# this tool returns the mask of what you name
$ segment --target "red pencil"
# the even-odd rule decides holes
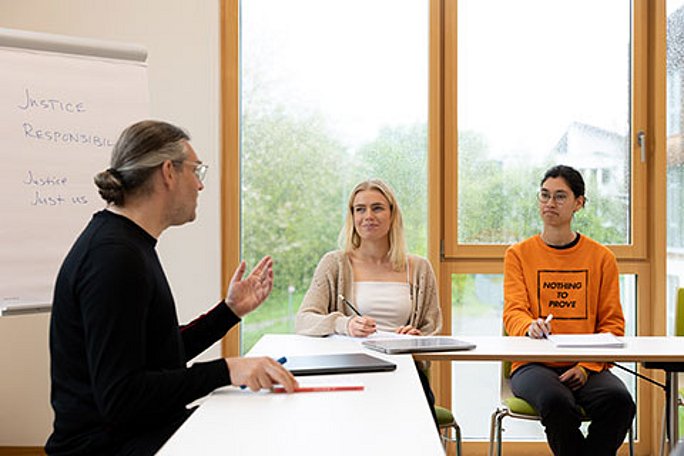
[[[360,391],[364,390],[364,386],[360,385],[348,385],[344,386],[305,386],[296,388],[293,392],[322,392],[345,391]],[[275,386],[272,388],[272,392],[277,393],[285,393],[286,391],[284,387],[280,386]]]

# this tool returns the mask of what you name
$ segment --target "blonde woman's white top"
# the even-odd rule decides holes
[[[376,321],[378,330],[385,331],[393,331],[398,327],[408,324],[412,311],[412,307],[407,265],[407,282],[358,281],[353,283],[354,298],[359,310],[363,316],[371,317]]]

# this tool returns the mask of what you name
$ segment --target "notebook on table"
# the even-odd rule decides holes
[[[364,353],[344,353],[342,354],[310,355],[306,356],[287,356],[287,361],[282,365],[296,376],[333,374],[393,371],[396,369],[396,364]]]
[[[615,348],[624,347],[624,341],[610,333],[598,333],[596,334],[552,334],[548,336],[548,339],[553,342],[556,347],[595,348],[607,347],[608,348]]]
[[[470,342],[450,337],[429,337],[396,338],[386,339],[371,339],[362,342],[362,345],[370,349],[390,354],[423,352],[446,351],[454,351],[475,349],[476,345]]]

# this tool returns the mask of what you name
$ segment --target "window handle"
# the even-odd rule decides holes
[[[641,162],[646,162],[646,133],[643,131],[639,131],[637,135],[637,141],[640,147],[641,153]]]

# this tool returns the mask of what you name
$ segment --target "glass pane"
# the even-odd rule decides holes
[[[489,440],[490,416],[500,404],[501,382],[500,362],[452,362],[452,408],[462,430],[464,439],[479,440]],[[452,322],[452,334],[460,336],[502,335],[503,289],[503,275],[487,274],[452,274],[451,282]],[[626,335],[635,336],[637,281],[635,275],[620,275],[620,289],[621,301],[626,324]],[[506,418],[504,440],[535,440],[546,441],[542,426],[538,422]],[[612,372],[622,380],[636,398],[636,382],[633,376],[615,367]],[[631,370],[637,369],[634,363],[620,363]]]
[[[348,194],[356,183],[371,176],[385,179],[395,190],[404,215],[409,249],[415,254],[426,255],[427,208],[428,1],[394,0],[323,2],[315,0],[245,0],[241,2],[241,60],[242,256],[252,266],[264,255],[273,255],[275,262],[275,287],[268,301],[245,319],[242,329],[242,352],[249,350],[263,333],[293,332],[293,319],[320,257],[337,246],[337,236],[342,225]]]
[[[667,320],[667,335],[675,335],[676,299],[678,288],[684,287],[684,145],[683,136],[684,124],[682,88],[684,81],[684,62],[682,58],[684,54],[684,0],[667,0],[667,127],[667,286],[668,303]]]
[[[581,171],[587,184],[588,205],[576,217],[574,228],[603,243],[630,244],[630,2],[622,0],[569,0],[558,2],[539,0],[459,0],[458,9],[458,242],[462,244],[509,244],[525,238],[538,231],[540,226],[535,195],[544,170],[556,164],[570,165]]]

